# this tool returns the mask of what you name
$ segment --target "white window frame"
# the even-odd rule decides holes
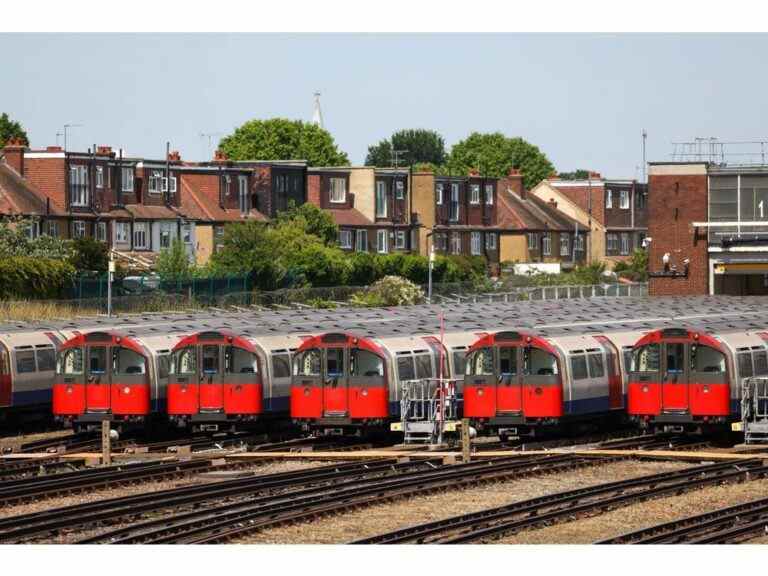
[[[485,187],[485,204],[488,205],[493,205],[494,188],[494,184],[486,184]]]
[[[124,192],[134,192],[134,169],[131,167],[122,167],[121,190]]]
[[[130,224],[127,222],[115,222],[115,243],[125,244],[129,243],[130,231]]]
[[[451,253],[455,255],[460,255],[462,246],[461,237],[460,233],[455,232],[451,234],[450,243]]]
[[[435,233],[433,239],[433,245],[435,249],[443,252],[447,252],[447,235],[444,233]]]
[[[528,238],[528,250],[534,250],[538,251],[539,247],[538,238],[538,234],[534,232],[530,232],[527,234]]]
[[[70,168],[70,205],[76,207],[87,207],[90,203],[90,192],[88,167],[84,165],[72,165]]]
[[[95,232],[96,240],[103,242],[107,242],[107,223],[104,221],[98,221],[95,226]]]
[[[470,184],[470,204],[475,205],[480,204],[480,184]]]
[[[59,231],[59,221],[49,220],[47,223],[47,235],[51,237],[59,237],[60,232]]]
[[[329,180],[329,203],[338,203],[338,204],[346,202],[346,178],[340,177],[331,177]]]
[[[612,190],[608,189],[606,190],[605,203],[605,208],[608,209],[612,209],[613,205],[613,199]]]
[[[133,229],[133,249],[145,250],[149,248],[148,238],[149,236],[149,229],[148,222],[134,222]],[[137,241],[140,239],[144,240],[141,242]]]
[[[355,238],[356,252],[368,252],[368,234],[366,229],[357,229],[356,232]]]
[[[449,207],[449,219],[455,222],[460,220],[460,188],[459,183],[451,183],[451,193]],[[454,218],[451,213],[451,212],[454,205],[456,206],[456,213]]]
[[[73,238],[81,238],[86,236],[86,225],[85,221],[80,220],[76,220],[72,222],[72,234]]]
[[[174,223],[170,222],[159,222],[159,249],[170,249],[172,245],[174,238]],[[167,244],[164,245],[163,240],[164,237],[167,237]]]
[[[376,181],[375,200],[375,216],[378,218],[387,218],[387,203],[386,184],[383,180]]]
[[[442,205],[443,203],[444,189],[444,183],[440,182],[435,184],[436,198],[436,205]]]
[[[494,232],[487,232],[485,237],[486,247],[487,250],[497,250],[497,234]]]
[[[542,256],[551,256],[552,240],[551,233],[547,232],[542,235]]]
[[[395,233],[395,237],[394,248],[402,250],[406,248],[406,240],[405,231],[397,230]]]
[[[345,249],[353,249],[352,240],[352,230],[346,229],[340,229],[339,232],[339,241],[338,241],[340,248]]]
[[[625,210],[629,209],[630,205],[629,198],[629,190],[620,190],[619,205],[620,209],[624,209]]]
[[[571,252],[570,251],[570,239],[568,234],[562,233],[560,235],[560,256],[569,256]]]
[[[399,179],[395,181],[395,195],[396,199],[400,200],[404,199],[404,195],[405,185],[404,181]]]
[[[480,232],[473,231],[471,234],[471,242],[470,251],[472,255],[482,255],[482,237]]]
[[[619,237],[620,241],[620,255],[630,255],[631,238],[629,233],[621,233]]]
[[[585,245],[584,240],[585,238],[583,234],[580,234],[576,236],[575,245],[576,243],[576,252],[583,252],[585,249]]]
[[[27,235],[30,240],[34,240],[40,236],[40,224],[39,220],[33,220],[28,223],[27,229]]]
[[[377,232],[377,252],[384,254],[388,253],[388,245],[389,235],[387,230],[383,229],[379,229]]]
[[[238,175],[238,195],[239,207],[241,214],[248,214],[250,211],[250,199],[248,193],[248,180],[247,176],[243,175]]]
[[[103,166],[97,166],[96,169],[96,188],[104,188],[104,170]]]
[[[606,233],[606,250],[610,251],[615,253],[619,251],[619,239],[617,233]]]
[[[181,225],[181,229],[182,239],[183,243],[187,245],[191,245],[193,241],[193,228],[191,223],[185,223]]]

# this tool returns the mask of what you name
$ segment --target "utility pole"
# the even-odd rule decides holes
[[[74,123],[70,123],[63,126],[64,130],[63,134],[64,138],[64,151],[66,152],[67,148],[68,132],[69,128],[76,128],[83,127],[83,125],[81,124]]]
[[[220,136],[224,133],[220,132],[212,132],[208,133],[202,132],[199,135],[200,138],[207,138],[207,155],[206,160],[210,160],[212,158],[211,153],[212,155],[212,141],[214,137]]]
[[[399,163],[399,155],[402,154],[407,154],[409,150],[395,150],[393,146],[392,154],[392,158],[393,166],[398,169]]]
[[[428,286],[427,303],[430,304],[432,303],[432,299],[433,271],[435,260],[434,244],[433,239],[433,232],[430,232],[427,236],[427,240],[430,244],[429,258],[428,263]]]
[[[112,286],[115,270],[114,251],[110,250],[109,254],[108,271],[107,301],[107,317],[110,318],[112,317]]]
[[[642,179],[643,183],[647,183],[646,176],[647,178],[646,169],[647,171],[646,154],[646,148],[647,132],[644,128],[642,131]]]

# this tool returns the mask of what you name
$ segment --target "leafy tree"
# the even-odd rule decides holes
[[[558,174],[558,177],[563,180],[583,180],[588,178],[591,171],[584,169],[578,169],[572,172],[562,172]]]
[[[45,235],[41,235],[33,239],[30,239],[29,228],[34,225],[34,221],[30,219],[19,218],[0,221],[0,257],[23,256],[38,258],[47,258],[61,260],[69,259],[72,254],[71,244],[67,241]]]
[[[23,298],[57,298],[63,296],[66,289],[71,287],[75,276],[75,270],[71,264],[65,261],[40,257],[18,256],[12,256],[0,259],[0,299]]]
[[[232,160],[279,160],[306,159],[310,166],[338,166],[350,164],[346,153],[340,151],[330,133],[316,125],[298,120],[291,120],[278,118],[263,120],[251,120],[239,127],[230,135],[221,140],[219,147]]]
[[[317,236],[329,245],[335,244],[338,236],[338,227],[329,213],[310,203],[306,203],[297,207],[293,205],[286,211],[278,214],[277,220],[278,224],[282,223],[291,222],[301,227],[307,234],[311,234]]]
[[[109,259],[107,245],[91,237],[82,237],[72,241],[72,247],[74,252],[70,259],[71,264],[79,271],[83,272],[88,271],[103,273],[107,271]]]
[[[381,140],[378,144],[369,146],[365,164],[369,166],[389,167],[394,165],[393,151],[405,151],[399,155],[399,165],[409,165],[421,163],[426,163],[436,165],[441,165],[445,163],[447,156],[443,137],[435,131],[423,129],[408,129],[395,132],[389,140]]]
[[[554,170],[553,165],[538,147],[518,137],[510,138],[499,132],[491,133],[480,133],[474,132],[470,136],[454,145],[447,164],[451,172],[457,174],[465,174],[474,169],[479,171],[482,175],[492,177],[504,177],[512,167],[522,171],[525,187],[531,188],[550,175]]]
[[[29,145],[28,137],[26,132],[18,121],[12,121],[6,112],[0,115],[0,148],[4,147],[7,141],[13,138],[18,138],[22,140],[25,146]]]
[[[624,262],[617,262],[614,268],[614,272],[620,277],[628,279],[637,282],[645,282],[648,278],[648,251],[644,249],[636,249],[633,253],[628,261]]]
[[[188,279],[195,275],[195,266],[191,263],[185,247],[182,241],[178,238],[174,238],[170,247],[161,250],[156,263],[156,271],[163,281],[172,281]]]

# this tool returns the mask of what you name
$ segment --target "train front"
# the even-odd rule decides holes
[[[368,338],[361,338],[345,333],[329,333],[306,339],[294,354],[290,402],[292,419],[307,429],[319,429],[331,432],[342,432],[346,429],[354,428],[383,427],[389,416],[389,388],[384,349]]]
[[[71,423],[77,430],[95,427],[104,419],[124,425],[143,423],[150,414],[151,397],[149,352],[135,339],[116,332],[93,332],[85,334],[78,334],[61,345],[57,355],[57,364],[53,387],[53,413],[57,419]]]
[[[563,415],[562,373],[556,349],[544,339],[517,332],[500,332],[483,336],[471,346],[467,355],[464,383],[464,416],[471,419],[475,427],[480,431],[497,432],[501,437],[528,434],[538,426],[556,423]]]
[[[724,424],[729,418],[731,411],[730,370],[728,364],[729,351],[724,344],[713,336],[684,328],[668,328],[648,333],[637,342],[633,349],[628,391],[628,411],[630,418],[646,427],[671,430],[698,429],[704,426]]]
[[[167,392],[167,410],[169,418],[179,426],[188,426],[198,430],[214,431],[226,428],[231,429],[252,424],[256,421],[262,412],[263,386],[259,360],[254,346],[251,342],[228,331],[206,331],[193,334],[181,340],[173,349]]]

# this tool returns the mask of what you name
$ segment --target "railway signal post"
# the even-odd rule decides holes
[[[106,419],[102,421],[101,437],[102,451],[102,466],[110,466],[112,462],[111,455],[111,425],[110,420]]]

